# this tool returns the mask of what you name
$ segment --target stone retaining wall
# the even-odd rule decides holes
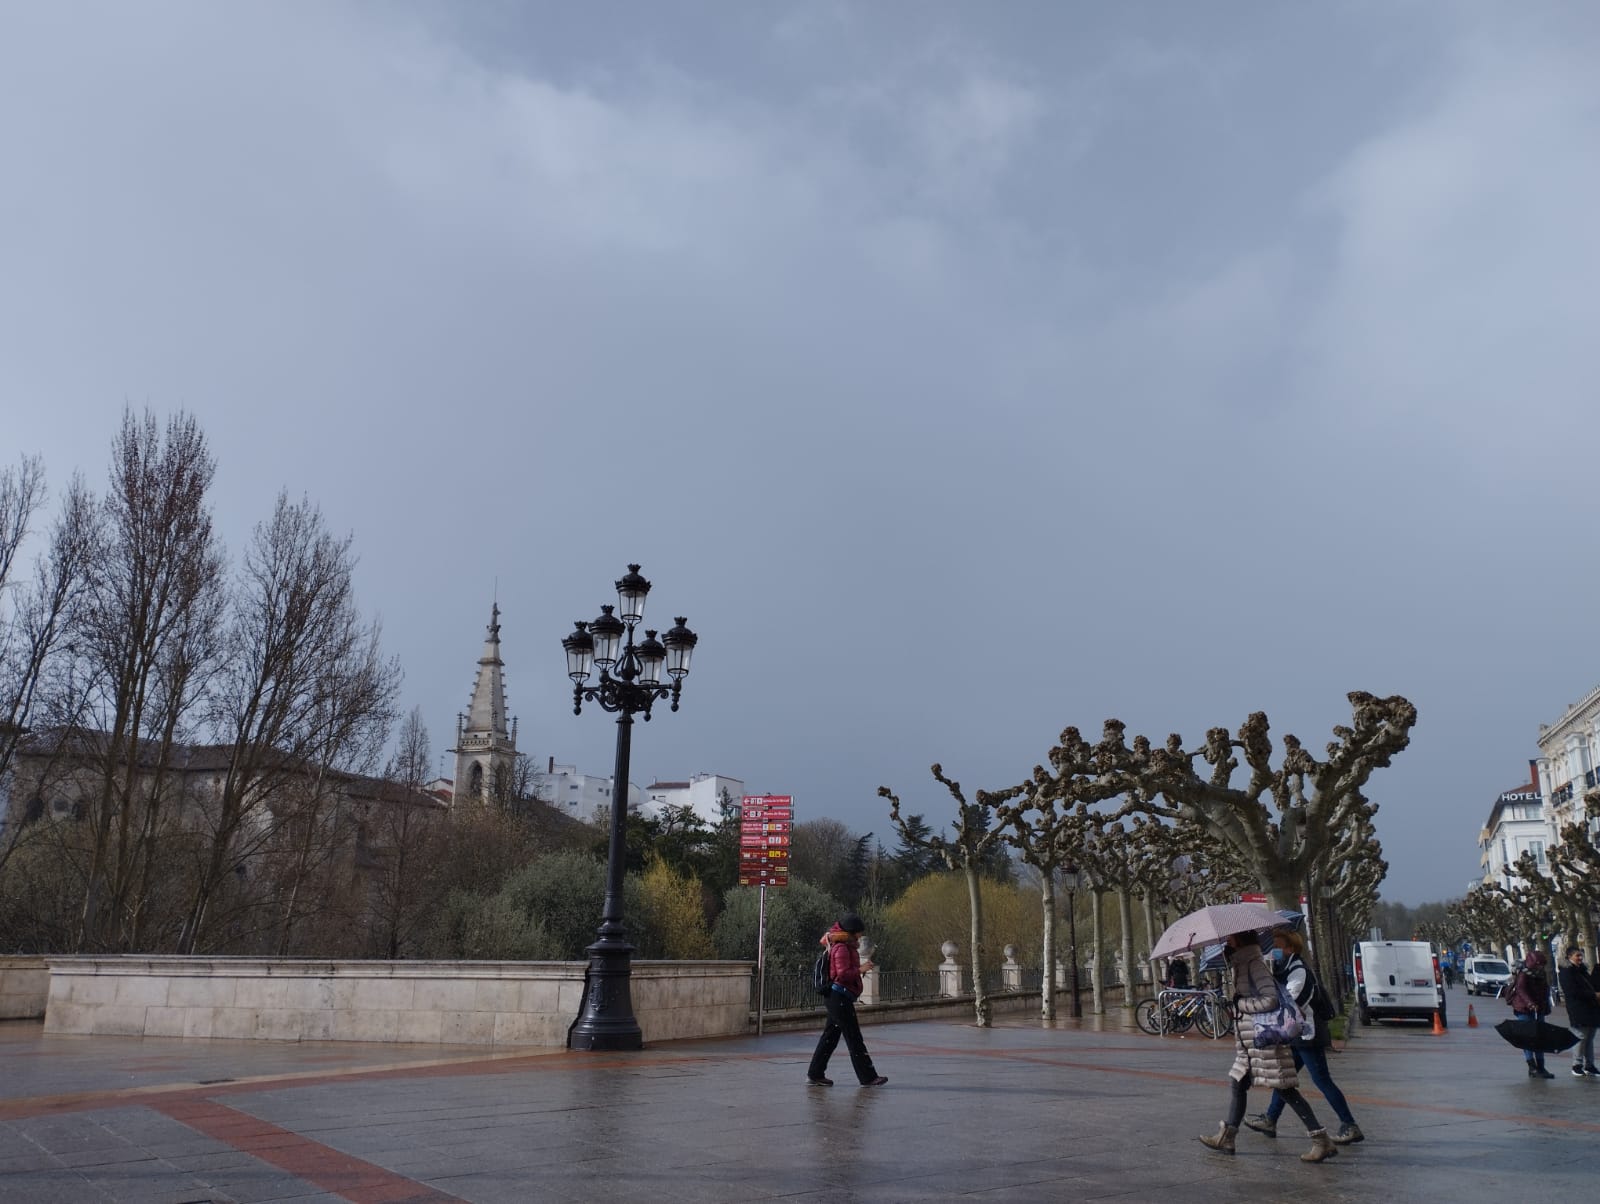
[[[0,957],[0,1020],[23,1019],[38,1019],[45,1015],[49,981],[49,970],[44,957],[9,955]]]
[[[120,957],[50,957],[46,1033],[284,1040],[374,1041],[449,1044],[565,1046],[567,1031],[579,1013],[587,963],[550,962],[372,961],[124,956]],[[645,1042],[744,1033],[748,1027],[750,962],[647,962],[633,963],[631,996]]]

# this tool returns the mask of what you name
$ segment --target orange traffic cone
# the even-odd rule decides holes
[[[1444,1035],[1445,1031],[1444,1027],[1442,1023],[1440,1014],[1437,1010],[1433,1013],[1432,1026],[1432,1035]]]
[[[1468,1027],[1478,1027],[1478,1022],[1472,1004],[1469,1004],[1467,1023]]]

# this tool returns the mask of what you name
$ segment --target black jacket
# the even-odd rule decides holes
[[[1569,961],[1562,966],[1558,977],[1570,1024],[1575,1027],[1589,1027],[1600,1026],[1600,1000],[1585,968],[1572,965]]]

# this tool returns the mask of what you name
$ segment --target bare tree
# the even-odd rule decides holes
[[[36,514],[45,500],[45,481],[42,463],[32,456],[15,468],[0,469],[0,808],[13,791],[24,788],[16,776],[18,750],[41,714],[56,728],[70,724],[77,700],[67,659],[61,655],[64,635],[83,597],[88,556],[96,541],[94,501],[79,479],[72,480],[51,530],[47,547],[37,558],[27,581],[18,567]],[[0,870],[28,831],[30,797],[20,812],[0,810]],[[34,779],[25,785],[36,795],[42,783]],[[47,768],[35,772],[36,779],[49,772]]]
[[[409,713],[401,723],[395,754],[386,772],[383,796],[368,806],[373,860],[373,936],[382,955],[394,960],[421,935],[424,918],[436,900],[435,843],[441,832],[441,808],[423,792],[432,762],[431,748],[420,707]]]
[[[1252,713],[1233,738],[1224,728],[1211,728],[1201,746],[1185,751],[1180,735],[1172,734],[1160,748],[1141,735],[1127,745],[1124,723],[1107,719],[1101,741],[1092,746],[1070,727],[1049,756],[1058,780],[1073,782],[1076,793],[1096,792],[1103,798],[1125,797],[1118,815],[1142,812],[1201,825],[1230,846],[1254,875],[1274,907],[1293,908],[1312,870],[1340,855],[1340,842],[1376,809],[1363,790],[1371,774],[1407,746],[1417,709],[1401,696],[1382,699],[1363,692],[1352,692],[1352,726],[1337,726],[1325,760],[1317,760],[1292,734],[1284,737],[1281,764],[1272,766],[1274,750],[1265,713]],[[1244,785],[1233,784],[1241,756],[1250,773]],[[1198,761],[1212,767],[1204,777],[1195,769]]]
[[[103,503],[104,535],[90,562],[88,598],[75,632],[85,669],[93,683],[91,720],[98,784],[90,798],[83,903],[75,945],[80,950],[134,947],[143,924],[141,884],[145,884],[174,793],[172,753],[211,663],[222,600],[222,559],[205,499],[215,465],[197,421],[186,413],[172,417],[163,432],[150,412],[137,418],[128,410],[114,443],[109,492]]]
[[[197,872],[178,951],[189,954],[198,947],[212,896],[238,865],[271,842],[279,817],[272,802],[306,774],[317,774],[328,755],[333,727],[389,720],[397,673],[390,672],[373,681],[371,652],[377,641],[376,628],[363,623],[354,599],[352,541],[329,534],[319,511],[307,500],[294,503],[280,493],[271,520],[258,526],[243,558],[226,635],[223,663],[208,701],[208,720],[217,743],[228,750],[228,764],[215,803],[205,809],[208,847]]]
[[[996,818],[1009,844],[1016,848],[1023,861],[1039,871],[1043,915],[1041,1009],[1041,1019],[1048,1021],[1056,1019],[1055,967],[1057,963],[1055,886],[1057,876],[1067,865],[1075,866],[1083,860],[1087,822],[1084,816],[1069,809],[1060,809],[1056,797],[1037,798],[1030,783],[989,796],[996,806]],[[1023,794],[1023,802],[1014,805],[1009,800]]]
[[[970,926],[971,963],[975,998],[976,1023],[981,1027],[990,1027],[992,1010],[984,980],[983,965],[986,954],[983,937],[983,916],[979,878],[985,856],[1003,841],[1003,830],[992,824],[992,808],[984,792],[979,792],[976,802],[968,803],[959,783],[947,778],[937,762],[931,768],[932,776],[945,787],[957,804],[957,817],[952,823],[954,838],[939,836],[918,836],[901,817],[899,798],[887,787],[879,787],[878,795],[889,800],[891,821],[907,847],[919,847],[933,853],[951,869],[963,872],[968,886]]]

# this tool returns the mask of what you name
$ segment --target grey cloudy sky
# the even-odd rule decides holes
[[[361,552],[360,585],[442,750],[450,745],[498,580],[511,699],[526,751],[609,773],[614,727],[601,713],[572,716],[558,641],[634,559],[655,582],[651,619],[684,613],[703,637],[682,710],[636,731],[635,780],[720,771],[893,842],[874,788],[886,782],[937,824],[950,814],[930,761],[975,788],[1019,781],[1069,722],[1095,734],[1108,714],[1154,736],[1237,724],[1255,708],[1320,749],[1352,689],[1408,695],[1421,709],[1412,747],[1372,784],[1391,870],[1384,896],[1412,903],[1458,893],[1476,866],[1475,837],[1496,791],[1522,782],[1538,729],[1594,685],[1596,366],[1600,312],[1600,10],[1589,4],[337,4],[42,4],[0,0],[0,454],[43,453],[57,484],[79,467],[97,484],[124,403],[199,414],[218,451],[218,524],[236,549],[282,487],[312,495]]]

